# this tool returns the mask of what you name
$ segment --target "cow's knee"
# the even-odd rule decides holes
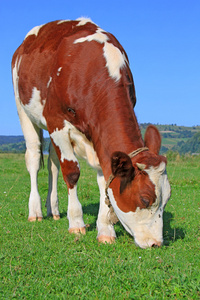
[[[65,133],[66,135],[65,128],[63,128],[63,129],[59,131],[54,131],[51,135],[50,133],[52,143],[54,147],[60,162],[61,169],[65,183],[67,184],[68,189],[71,189],[76,185],[80,175],[80,170],[78,161],[75,156],[73,152],[73,149],[70,140],[66,138]],[[62,137],[63,144],[60,143],[60,138]],[[64,149],[66,148],[67,150]]]
[[[66,179],[65,179],[70,188],[72,188],[78,181],[80,174],[80,170],[78,169],[79,170],[75,170],[75,171],[68,174],[66,174]]]
[[[64,180],[66,182],[68,189],[72,189],[77,183],[80,175],[80,169],[78,163],[79,162],[66,161],[66,160],[63,162],[61,162],[61,168]]]

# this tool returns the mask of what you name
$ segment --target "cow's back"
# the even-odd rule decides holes
[[[14,54],[12,63],[17,75],[17,87],[19,98],[27,113],[33,122],[51,132],[55,129],[55,116],[57,116],[56,128],[62,129],[64,120],[67,120],[90,139],[92,134],[91,128],[108,113],[113,105],[112,101],[120,107],[122,98],[129,102],[124,106],[129,107],[131,102],[135,105],[135,98],[134,87],[131,73],[128,64],[128,60],[125,52],[120,44],[113,35],[104,31],[88,19],[79,19],[75,21],[57,21],[33,28],[27,35],[24,41]],[[99,114],[104,107],[104,113]],[[124,114],[130,113],[129,109]]]
[[[47,24],[35,27],[27,34],[23,42],[16,51],[13,56],[12,65],[13,69],[17,63],[19,82],[18,81],[19,89],[20,99],[23,104],[28,104],[31,98],[33,87],[35,87],[40,90],[42,99],[46,99],[47,95],[47,91],[50,84],[50,78],[54,69],[56,66],[56,62],[63,64],[63,56],[67,56],[69,55],[66,50],[72,48],[74,40],[79,37],[86,36],[96,30],[97,26],[89,22],[82,26],[76,26],[81,22],[77,20],[78,21],[56,21],[48,23]],[[59,58],[57,54],[59,48],[64,41],[65,44],[64,53],[61,52],[62,57],[60,57],[61,62],[59,62]],[[68,49],[66,47],[68,43]],[[59,69],[56,75],[58,75]]]

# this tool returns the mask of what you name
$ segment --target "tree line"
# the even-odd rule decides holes
[[[161,125],[157,124],[156,126],[161,133],[163,140],[161,150],[161,154],[166,153],[170,150],[178,152],[181,154],[189,153],[191,154],[195,153],[200,154],[200,126],[186,127],[182,126],[178,126],[174,124],[170,125]],[[24,138],[23,136],[0,136],[0,153],[6,152],[17,153],[24,153],[26,149]],[[44,138],[43,143],[43,149],[44,153],[48,151],[50,140],[50,138]],[[144,123],[139,125],[143,134],[149,124],[149,123]],[[168,139],[173,140],[175,145],[169,148]]]

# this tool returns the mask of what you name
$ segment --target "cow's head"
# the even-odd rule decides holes
[[[111,203],[118,218],[127,231],[134,237],[136,244],[142,248],[145,248],[155,246],[161,246],[163,242],[163,212],[166,204],[170,197],[170,185],[167,177],[166,168],[166,158],[159,155],[159,152],[161,144],[161,137],[155,126],[149,126],[146,131],[145,136],[145,146],[149,148],[149,151],[146,151],[141,154],[136,156],[132,159],[126,154],[122,152],[116,152],[112,154],[111,165],[112,171],[115,178],[109,186],[108,193]]]

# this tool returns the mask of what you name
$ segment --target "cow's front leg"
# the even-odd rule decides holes
[[[82,207],[78,199],[77,194],[77,185],[73,185],[75,186],[73,188],[69,188],[68,193],[68,210],[67,215],[69,222],[69,232],[72,233],[80,233],[84,234],[86,233],[84,221],[83,220],[83,216]]]
[[[63,173],[63,177],[68,187],[68,208],[67,215],[69,222],[69,233],[79,233],[86,234],[85,225],[83,220],[83,216],[82,207],[78,199],[77,192],[77,182],[79,178],[80,172],[79,165],[77,160],[75,161],[76,158],[74,156],[74,161],[70,161],[64,160],[63,164],[61,161],[61,168]]]
[[[68,208],[67,215],[69,222],[69,233],[81,233],[85,234],[85,225],[83,220],[83,216],[82,207],[78,199],[77,194],[77,184],[80,174],[80,169],[79,164],[74,154],[72,146],[69,137],[64,128],[64,129],[59,131],[57,130],[50,135],[58,157],[59,158],[62,174],[68,188]]]
[[[99,242],[108,243],[113,243],[115,240],[116,236],[113,224],[110,222],[109,215],[109,209],[105,202],[105,180],[102,172],[100,170],[97,175],[97,180],[100,192],[100,204],[97,222],[97,226],[98,234],[97,238]]]

